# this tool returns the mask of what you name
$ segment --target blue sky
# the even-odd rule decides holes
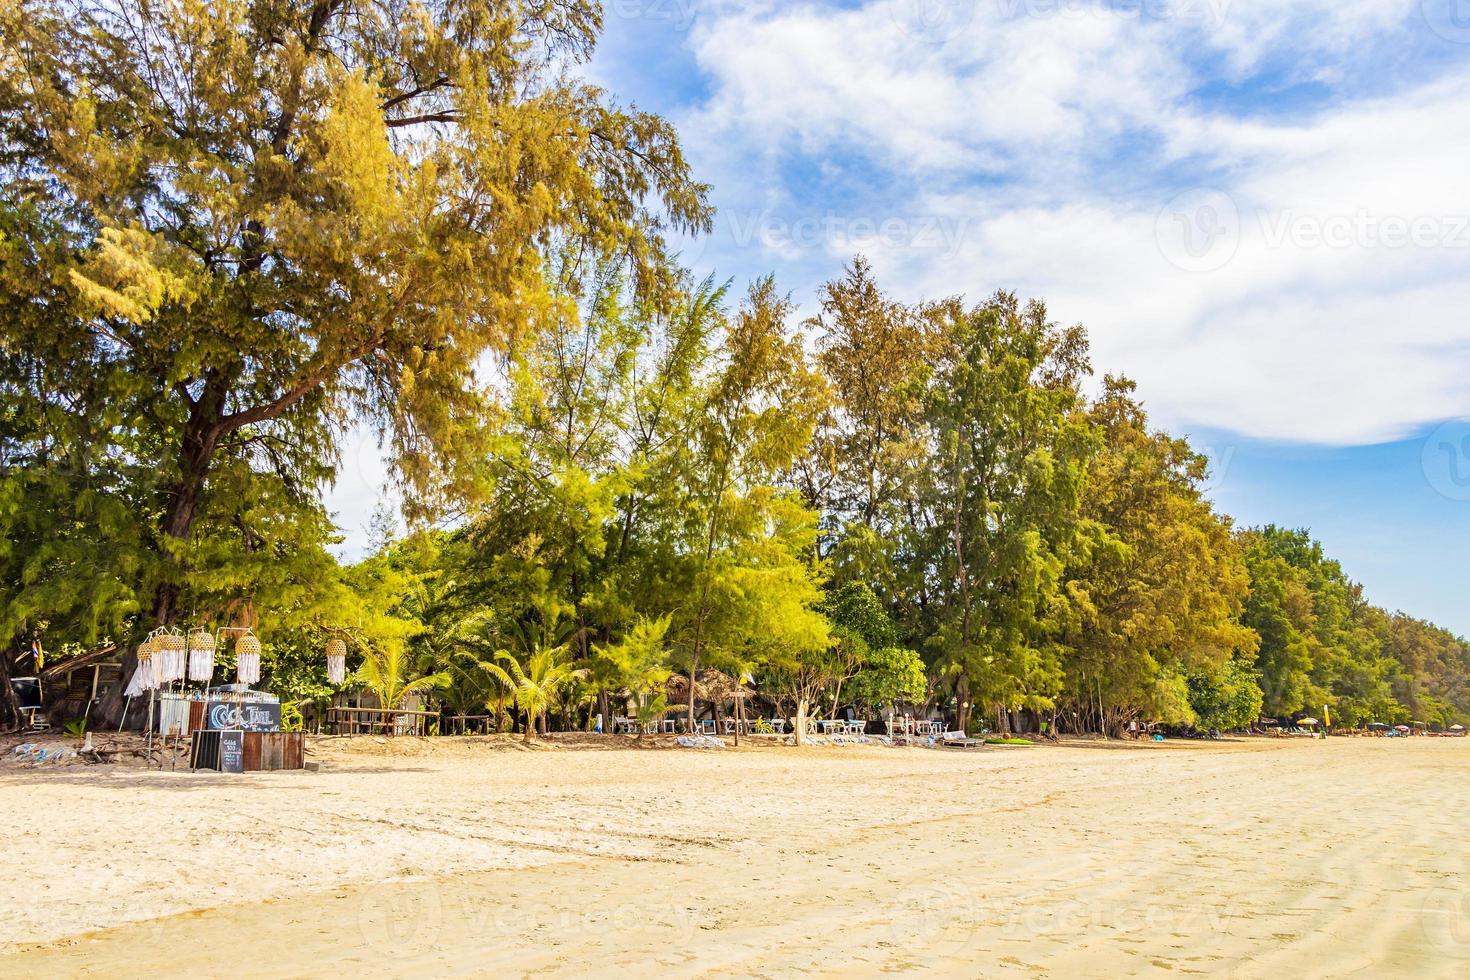
[[[606,38],[588,73],[620,99],[671,117],[720,211],[712,237],[685,245],[687,263],[739,283],[770,271],[804,308],[856,251],[868,255],[888,290],[907,300],[1008,289],[1046,300],[1055,319],[1089,327],[1097,370],[1133,376],[1157,423],[1190,435],[1216,459],[1215,500],[1241,522],[1309,526],[1376,600],[1470,634],[1465,558],[1470,530],[1470,427],[1441,424],[1470,415],[1470,56],[1470,2],[1462,0],[876,0],[840,3],[605,0]],[[347,504],[340,520],[351,529],[358,508]]]

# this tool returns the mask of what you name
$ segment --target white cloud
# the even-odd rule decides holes
[[[892,2],[825,12],[809,5],[722,12],[702,19],[689,43],[710,85],[710,97],[682,125],[699,161],[712,167],[718,197],[733,208],[778,207],[793,215],[830,206],[818,190],[786,183],[793,161],[843,176],[849,220],[945,216],[965,231],[950,249],[914,249],[901,240],[878,240],[867,250],[891,288],[911,298],[964,292],[977,299],[998,286],[1045,298],[1058,319],[1090,327],[1098,369],[1130,373],[1160,420],[1269,437],[1329,443],[1360,443],[1401,436],[1431,420],[1470,413],[1470,389],[1450,357],[1470,342],[1470,229],[1469,70],[1462,62],[1417,86],[1297,112],[1252,117],[1201,104],[1194,92],[1214,80],[1200,65],[1225,71],[1234,85],[1264,62],[1289,62],[1317,79],[1372,68],[1353,61],[1391,31],[1424,31],[1416,1],[1230,3],[1220,23],[1157,16],[1121,17],[1122,6],[1017,17],[1013,0],[979,4],[946,44],[934,45],[896,28]],[[1227,254],[1198,272],[1179,268],[1159,242],[1161,209],[1181,188],[1196,184],[1216,189],[1236,212]],[[836,233],[808,248],[797,273],[829,277],[851,241]],[[801,255],[758,240],[734,243],[761,255],[746,262],[786,268]]]

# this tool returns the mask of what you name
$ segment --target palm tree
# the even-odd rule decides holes
[[[557,646],[537,646],[526,659],[524,665],[507,651],[501,650],[495,652],[496,662],[481,662],[481,667],[512,690],[513,703],[526,715],[525,743],[529,744],[540,719],[555,699],[558,690],[572,679],[584,676],[585,672],[575,668],[564,659],[569,645],[565,643]]]
[[[386,715],[384,727],[391,727],[391,714],[409,696],[436,688],[446,683],[449,679],[442,672],[413,677],[413,666],[403,643],[389,641],[381,646],[363,646],[363,662],[351,679],[375,694]]]

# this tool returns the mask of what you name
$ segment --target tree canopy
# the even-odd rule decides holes
[[[1136,719],[1220,728],[1326,710],[1339,722],[1470,720],[1470,644],[1427,622],[1377,608],[1306,530],[1235,527],[1206,496],[1208,461],[1186,440],[1154,428],[1131,380],[1093,376],[1086,330],[1052,321],[1044,303],[1003,291],[910,304],[893,299],[861,256],[820,291],[811,317],[768,275],[747,285],[691,280],[665,236],[708,231],[712,212],[670,122],[622,103],[582,77],[602,27],[598,3],[195,0],[0,0],[0,674],[43,646],[67,654],[116,645],[127,676],[137,641],[158,625],[258,626],[266,639],[267,683],[303,702],[331,691],[312,652],[330,636],[350,636],[355,681],[392,703],[414,692],[465,713],[515,704],[527,726],[615,713],[662,714],[670,672],[687,675],[688,716],[710,670],[800,716],[851,702],[945,712],[962,728],[1039,723],[1114,733]],[[349,567],[332,557],[340,536],[323,504],[349,430],[365,424],[388,454],[410,532]],[[17,717],[0,683],[0,724]],[[121,684],[101,714],[119,721]]]

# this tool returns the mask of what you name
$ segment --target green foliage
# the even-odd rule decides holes
[[[852,693],[855,698],[868,704],[891,706],[898,702],[920,703],[924,700],[927,688],[927,680],[922,659],[916,651],[898,647],[883,647],[869,652],[865,663],[852,679]]]
[[[545,262],[549,249],[608,257],[646,305],[668,310],[678,290],[663,235],[709,228],[706,188],[692,179],[673,128],[659,117],[619,106],[602,90],[577,80],[600,32],[601,8],[591,0],[551,4],[154,3],[147,0],[16,0],[0,5],[0,294],[6,330],[0,352],[0,431],[7,463],[0,485],[4,573],[0,625],[7,635],[47,628],[129,644],[161,621],[250,619],[242,599],[259,611],[301,606],[336,578],[326,547],[334,536],[319,490],[334,475],[348,420],[368,420],[382,436],[412,515],[429,515],[482,494],[489,400],[476,368],[535,336],[566,296]]]
[[[1245,727],[1255,722],[1261,715],[1264,697],[1258,682],[1260,677],[1238,659],[1231,659],[1213,673],[1193,673],[1188,677],[1189,703],[1197,718],[1197,722],[1202,728],[1224,730]]]
[[[1090,465],[1082,512],[1087,524],[1085,543],[1072,557],[1063,616],[1062,640],[1068,648],[1067,683],[1074,711],[1094,716],[1100,728],[1114,734],[1133,718],[1188,724],[1195,716],[1181,679],[1187,674],[1215,671],[1237,654],[1250,656],[1258,639],[1239,622],[1249,587],[1248,575],[1228,522],[1216,515],[1200,489],[1206,476],[1206,460],[1179,439],[1151,430],[1130,380],[1108,377],[1088,415],[1103,437],[1102,449]]]
[[[1348,579],[1338,562],[1328,559],[1307,531],[1266,526],[1245,535],[1253,589],[1244,620],[1261,635],[1260,669],[1267,713],[1286,716],[1305,711],[1316,713],[1328,707],[1336,725],[1355,727],[1374,721],[1402,721],[1409,710],[1396,698],[1396,691],[1412,699],[1412,685],[1400,680],[1405,661],[1415,662],[1417,631],[1401,625],[1397,632],[1389,616],[1366,602],[1360,585]],[[1442,719],[1456,713],[1446,706],[1415,699],[1415,706],[1435,708]],[[1470,702],[1461,701],[1460,711],[1470,708]]]
[[[938,364],[925,409],[936,451],[920,496],[933,522],[920,528],[916,547],[935,574],[921,586],[926,592],[921,628],[942,676],[951,679],[963,723],[972,703],[1004,709],[1049,708],[1062,683],[1061,650],[1055,640],[1055,618],[1064,599],[1063,576],[1067,558],[1082,544],[1081,495],[1087,463],[1098,449],[1098,436],[1079,413],[1079,383],[1088,370],[1085,339],[1080,328],[1061,329],[1047,320],[1043,305],[1033,302],[1024,307],[1010,294],[998,294],[984,304],[968,309],[956,299],[929,311],[942,338]]]
[[[626,692],[648,716],[644,721],[662,713],[665,702],[663,689],[670,675],[665,640],[672,618],[666,615],[655,620],[640,619],[619,643],[593,646],[592,675],[607,687]]]
[[[483,662],[480,666],[511,690],[514,703],[526,716],[525,740],[529,742],[534,734],[538,723],[561,689],[581,676],[583,672],[574,668],[566,659],[568,645],[547,646],[538,643],[525,653],[523,662],[504,650],[497,651],[494,661]]]
[[[281,730],[288,732],[301,732],[304,727],[304,719],[302,707],[303,701],[282,701],[281,706]]]
[[[55,651],[113,642],[126,651],[158,623],[259,626],[267,683],[295,708],[329,697],[321,653],[329,634],[349,637],[354,681],[392,707],[419,693],[464,714],[513,702],[533,729],[554,708],[568,724],[610,696],[626,698],[641,719],[662,714],[669,671],[722,670],[794,703],[799,718],[818,703],[936,700],[966,728],[975,709],[1006,725],[1017,710],[1111,731],[1135,718],[1233,727],[1261,710],[1282,716],[1328,708],[1342,725],[1377,720],[1465,721],[1470,713],[1470,644],[1428,624],[1374,608],[1307,532],[1267,527],[1239,533],[1205,499],[1206,462],[1186,441],[1152,429],[1129,381],[1109,377],[1092,397],[1086,333],[1009,294],[912,306],[885,295],[862,257],[823,289],[809,340],[772,276],[753,282],[737,304],[724,284],[691,282],[666,252],[666,233],[708,230],[711,213],[670,125],[578,80],[601,29],[598,3],[306,4],[7,0],[0,8],[0,631],[11,664],[38,638]],[[366,422],[384,442],[414,533],[343,569],[320,490],[337,476],[344,432]]]

